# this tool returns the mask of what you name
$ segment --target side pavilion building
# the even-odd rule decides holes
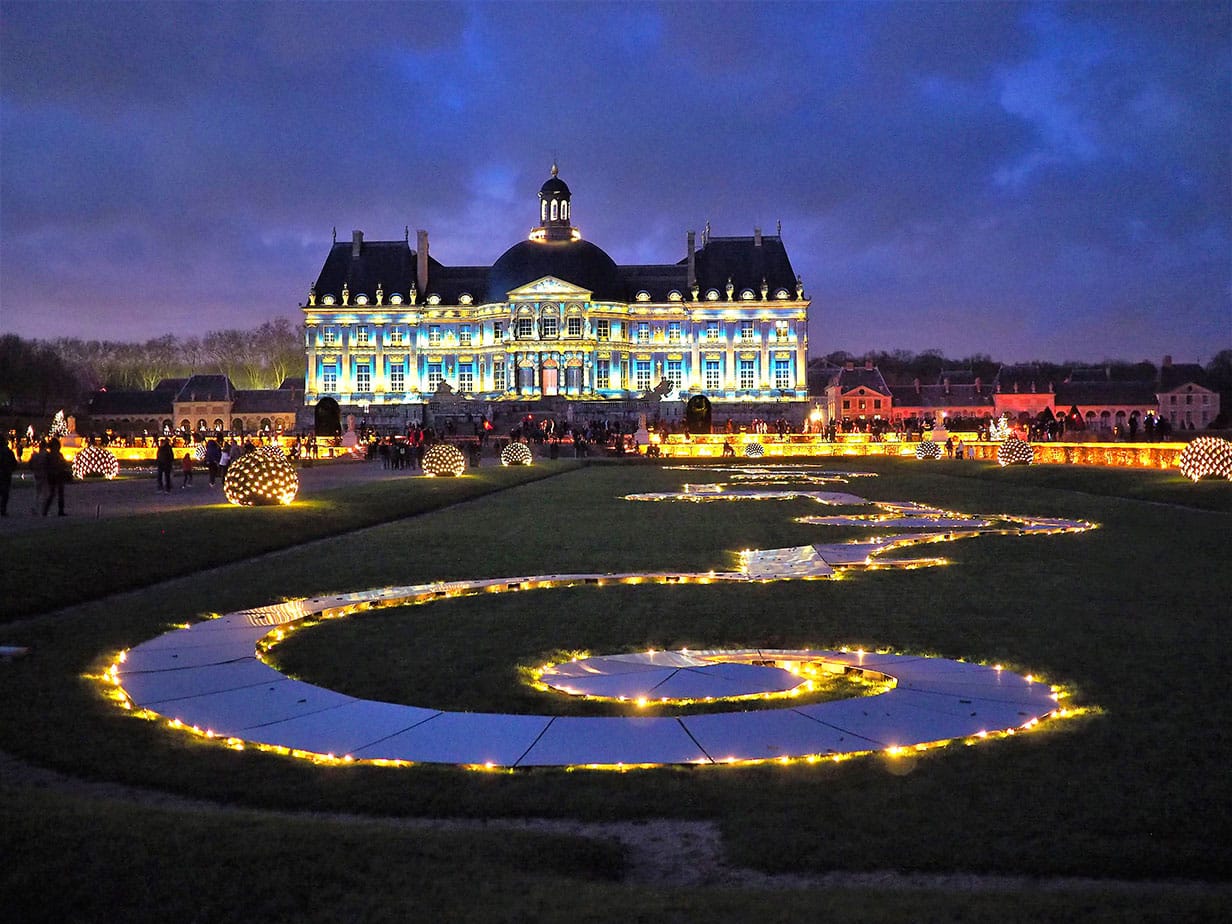
[[[574,404],[591,413],[626,410],[639,399],[676,403],[674,417],[692,395],[706,395],[717,418],[786,417],[799,423],[808,409],[806,373],[808,301],[779,236],[715,237],[688,232],[685,258],[668,264],[620,265],[573,226],[571,191],[554,169],[538,193],[538,226],[489,266],[446,266],[430,255],[427,231],[418,231],[416,241],[368,241],[356,230],[350,242],[334,243],[302,309],[306,334],[306,405],[336,402],[339,410],[380,419],[397,409],[416,419],[433,396],[452,393],[451,401],[490,417],[504,406],[561,414]]]

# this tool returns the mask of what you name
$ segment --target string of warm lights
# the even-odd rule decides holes
[[[457,447],[447,443],[436,443],[429,447],[425,453],[422,462],[423,471],[426,476],[433,477],[458,477],[464,472],[466,465],[464,454]]]
[[[1178,465],[1183,475],[1195,482],[1205,478],[1220,478],[1232,480],[1232,442],[1217,437],[1203,436],[1191,441],[1180,454]]]
[[[91,476],[101,476],[108,480],[114,479],[119,472],[119,463],[115,454],[100,446],[89,445],[83,448],[74,458],[72,464],[72,473],[74,478],[79,480]]]
[[[346,748],[328,746],[337,739],[303,732],[298,725],[345,705],[362,713],[366,702],[281,676],[266,660],[270,651],[296,630],[380,607],[419,605],[456,597],[557,587],[802,580],[834,576],[852,568],[910,568],[945,562],[942,558],[874,563],[875,557],[898,547],[988,534],[1017,535],[1071,532],[1093,527],[1084,521],[1009,516],[987,518],[1017,525],[987,529],[972,517],[908,502],[881,502],[886,523],[908,515],[970,521],[971,528],[894,535],[845,543],[739,552],[737,568],[729,571],[556,574],[466,580],[384,588],[283,603],[229,614],[194,626],[182,626],[118,656],[98,679],[109,698],[131,713],[236,749],[254,748],[329,765],[407,766],[417,762],[445,762],[485,771],[530,766],[625,770],[673,763],[720,766],[841,760],[869,752],[898,757],[954,742],[972,743],[1036,728],[1042,720],[1090,712],[1060,706],[1066,692],[1028,675],[936,657],[867,650],[755,649],[639,653],[594,657],[583,652],[530,671],[534,688],[627,705],[632,715],[585,718],[489,715],[374,704],[384,716],[390,709],[407,711],[405,732],[356,739]],[[836,673],[853,673],[873,685],[879,708],[850,713],[848,700],[804,703],[821,676]],[[750,699],[793,701],[785,718],[780,710],[636,716],[657,707],[679,708]],[[219,707],[216,693],[229,690],[251,699],[239,723],[233,707]],[[288,699],[270,698],[279,681],[294,685]],[[365,724],[353,718],[339,725],[354,738]],[[496,754],[497,743],[521,737],[526,743]],[[396,742],[422,728],[425,743]],[[262,714],[262,702],[282,703],[272,712]],[[778,738],[785,720],[796,730]],[[274,464],[271,455],[252,453],[252,457]]]
[[[1010,465],[1030,465],[1034,460],[1034,450],[1031,444],[1015,436],[1010,436],[1001,443],[997,451],[997,461],[1002,467]]]
[[[522,465],[532,465],[532,453],[526,444],[516,441],[512,441],[502,448],[500,455],[501,464],[505,466]]]
[[[223,487],[225,496],[230,503],[241,506],[289,505],[297,495],[299,488],[299,478],[293,467],[278,450],[268,447],[264,447],[242,455],[227,466]]]

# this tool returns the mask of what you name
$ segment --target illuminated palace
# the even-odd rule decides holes
[[[445,266],[430,256],[427,232],[419,230],[414,251],[409,241],[366,241],[358,230],[348,242],[335,242],[303,308],[307,350],[306,405],[328,403],[378,419],[394,410],[418,417],[417,408],[440,396],[489,416],[515,406],[571,413],[569,407],[636,409],[637,399],[662,400],[663,417],[678,416],[685,400],[698,393],[710,399],[716,419],[783,416],[799,421],[808,408],[806,370],[808,301],[779,236],[715,237],[688,232],[685,258],[672,264],[620,265],[573,227],[570,189],[554,169],[538,193],[538,226],[489,266]]]

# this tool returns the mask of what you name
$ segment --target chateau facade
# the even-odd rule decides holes
[[[681,403],[696,394],[706,395],[719,415],[738,412],[740,407],[774,405],[783,416],[803,417],[808,407],[806,374],[808,301],[779,236],[715,237],[688,232],[685,257],[675,264],[618,266],[602,249],[584,240],[572,221],[571,191],[554,169],[538,193],[538,226],[490,266],[445,266],[430,255],[427,231],[418,231],[416,241],[366,241],[358,230],[349,243],[335,241],[304,306],[307,360],[305,402],[309,406],[330,398],[346,409],[422,404],[439,392],[484,403],[549,399],[603,401],[655,396]]]

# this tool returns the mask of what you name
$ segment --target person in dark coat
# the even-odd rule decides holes
[[[11,487],[11,477],[18,464],[17,457],[9,446],[9,441],[6,435],[0,443],[0,516],[8,516],[7,511]]]
[[[172,473],[174,465],[174,453],[169,440],[163,437],[156,454],[156,462],[158,481],[158,490],[167,493],[171,492]]]
[[[42,509],[42,515],[47,516],[54,498],[58,502],[58,516],[66,516],[65,505],[64,487],[72,478],[71,467],[62,455],[60,441],[54,438],[49,441],[45,462],[46,474],[46,493]]]

